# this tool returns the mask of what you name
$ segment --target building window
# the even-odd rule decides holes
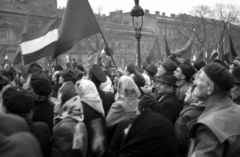
[[[7,34],[5,30],[0,30],[0,44],[6,44]]]

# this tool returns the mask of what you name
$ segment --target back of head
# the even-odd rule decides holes
[[[107,78],[106,79],[106,75],[99,65],[95,64],[94,64],[89,71],[89,74],[91,79],[97,87],[102,83],[106,82]]]
[[[26,90],[22,88],[18,87],[9,87],[5,89],[4,90],[2,94],[2,98],[4,107],[6,108],[6,112],[9,113],[20,115],[23,115],[28,113],[32,110],[34,102],[33,101],[32,94]]]
[[[9,114],[4,114],[6,115],[0,115],[0,133],[6,136],[9,136],[19,132],[24,132],[22,131],[28,132],[29,130],[29,128],[25,120],[22,118],[18,116]]]
[[[32,87],[35,93],[35,94],[43,96],[47,96],[51,94],[52,90],[51,83],[49,79],[49,78],[46,77],[45,74],[39,73],[33,73],[30,80],[31,87]]]
[[[132,64],[128,64],[127,67],[127,71],[131,74],[132,74],[136,71],[134,70],[138,70],[138,68],[135,64],[131,63]]]
[[[27,73],[28,71],[28,74],[38,73],[42,73],[43,69],[42,68],[39,64],[35,63],[32,63],[28,68]]]
[[[13,135],[9,136],[6,136],[0,135],[1,140],[0,147],[0,156],[5,157],[12,157],[16,156],[23,157],[42,157],[42,153],[39,145],[37,140],[36,139],[32,134],[25,132],[20,132],[22,133],[17,133]]]

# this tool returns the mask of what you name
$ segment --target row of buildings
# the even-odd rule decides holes
[[[57,0],[0,0],[0,46],[7,44],[7,55],[12,62],[22,36],[21,35],[27,16],[29,22],[28,29],[33,29],[40,26],[49,18],[53,18],[57,15],[59,19],[59,26],[61,21],[65,8],[57,8]],[[142,60],[144,61],[154,41],[155,37],[157,37],[160,43],[160,51],[163,60],[166,57],[164,40],[163,35],[165,35],[169,43],[170,49],[172,52],[183,46],[191,35],[191,30],[185,26],[187,20],[182,17],[187,17],[190,15],[182,14],[178,15],[172,14],[168,16],[163,12],[156,11],[153,15],[149,10],[145,10],[144,23],[142,30],[141,49]],[[128,63],[134,63],[136,60],[137,45],[135,37],[135,32],[132,23],[132,17],[130,16],[130,12],[124,13],[120,10],[116,11],[110,12],[108,16],[101,14],[96,14],[96,17],[106,39],[109,45],[114,50],[114,54],[119,66],[123,66]],[[90,37],[79,42],[68,52],[72,58],[75,58],[80,64],[86,64],[89,55],[101,51],[104,46],[103,38],[98,34]],[[43,59],[37,62],[46,67],[49,65],[49,60]],[[65,60],[65,54],[57,58],[59,64],[64,64]],[[200,50],[199,46],[196,41],[193,51],[196,52]],[[209,42],[211,41],[213,46],[215,44],[212,39],[208,38]],[[191,22],[187,23],[192,26]]]

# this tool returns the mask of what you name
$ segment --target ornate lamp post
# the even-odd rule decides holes
[[[138,62],[138,66],[141,70],[141,56],[140,43],[141,35],[141,31],[143,24],[143,19],[144,13],[143,9],[139,5],[139,0],[135,0],[135,5],[131,11],[131,14],[132,18],[133,26],[136,32],[137,46]]]

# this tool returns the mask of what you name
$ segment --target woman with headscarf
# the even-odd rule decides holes
[[[55,118],[55,125],[53,129],[53,133],[51,143],[52,143],[51,148],[51,157],[66,157],[72,148],[74,131],[75,126],[80,123],[82,126],[82,130],[81,130],[84,134],[85,135],[84,142],[84,147],[82,151],[82,157],[86,157],[87,143],[87,132],[85,126],[83,122],[84,117],[83,113],[83,109],[80,97],[76,91],[74,84],[72,83],[73,84],[68,84],[63,87],[60,92],[59,92],[57,101],[55,103],[54,113],[58,115]]]
[[[111,107],[107,117],[106,118],[107,123],[107,127],[110,127],[115,125],[119,123],[121,120],[130,118],[136,116],[136,109],[139,101],[138,99],[141,94],[137,86],[134,82],[132,78],[128,76],[123,76],[119,79],[118,83],[117,92],[118,97],[115,103]]]
[[[127,76],[122,76],[118,81],[116,101],[112,106],[110,109],[108,114],[106,118],[107,124],[107,130],[108,142],[109,144],[115,132],[117,126],[119,122],[125,119],[127,119],[134,118],[136,115],[136,109],[139,101],[138,99],[141,94],[140,93],[139,89],[131,77]]]
[[[92,81],[83,79],[78,81],[77,81],[75,85],[77,89],[79,95],[80,95],[83,108],[84,112],[84,119],[83,121],[86,127],[88,134],[88,153],[87,151],[88,156],[95,154],[103,153],[103,150],[96,150],[93,148],[93,144],[94,144],[93,140],[96,134],[103,139],[98,143],[104,146],[103,149],[105,149],[106,126],[106,122],[104,117],[105,115],[101,98],[100,97],[97,89],[95,85]],[[94,128],[95,124],[98,124],[98,129]]]

